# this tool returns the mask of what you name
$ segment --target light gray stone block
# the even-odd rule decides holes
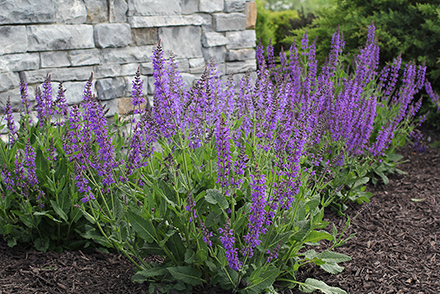
[[[179,58],[187,58],[202,57],[201,44],[201,28],[193,26],[187,26],[183,27],[164,27],[159,29],[159,37],[162,41],[161,44],[165,51],[168,50],[172,50],[175,55]]]
[[[209,19],[202,15],[196,14],[191,15],[175,16],[134,16],[128,17],[128,21],[131,27],[134,28],[160,27],[169,26],[182,26],[191,25],[198,26],[202,25],[202,26],[210,24]]]
[[[3,111],[4,104],[2,103],[6,103],[6,102],[9,96],[11,101],[11,106],[14,108],[21,108],[21,98],[20,89],[21,88],[17,87],[16,88],[9,90],[0,93],[0,107]],[[34,87],[28,87],[28,98],[31,102],[35,101],[34,91]]]
[[[90,25],[47,25],[33,26],[27,26],[28,47],[28,51],[41,51],[56,50],[79,49],[94,48],[93,33],[93,27]]]
[[[256,37],[255,30],[248,30],[244,31],[228,32],[227,31],[226,36],[228,38],[229,42],[227,46],[226,45],[227,49],[238,49],[251,48],[256,47]]]
[[[118,64],[102,64],[104,65],[99,65],[94,67],[94,77],[98,79],[103,78],[105,78],[119,76],[121,75],[121,66]]]
[[[140,64],[134,63],[129,63],[131,64],[127,64],[121,65],[121,69],[120,74],[122,76],[131,76],[134,78],[135,75]],[[141,72],[142,75],[143,73],[140,67]]]
[[[9,54],[0,56],[0,72],[17,71],[34,70],[39,68],[40,62],[40,55],[37,53],[26,53],[22,54]]]
[[[132,40],[131,29],[129,25],[124,23],[125,24],[109,23],[96,24],[94,28],[94,33],[95,45],[100,48],[107,48],[124,47],[130,44]]]
[[[156,28],[140,28],[136,29],[131,29],[132,39],[132,43],[137,46],[150,45],[156,45],[158,42],[158,29]]]
[[[108,20],[108,7],[107,0],[84,0],[87,10],[87,23],[96,23],[107,22]]]
[[[175,15],[179,15],[182,13],[181,6],[181,0],[159,0],[161,1],[155,0],[128,0],[128,15],[131,16],[135,15],[140,16],[155,16],[159,15],[162,16]]]
[[[225,0],[225,9],[224,11],[229,13],[232,12],[241,12],[245,11],[246,0]]]
[[[208,47],[221,46],[225,45],[228,43],[228,39],[221,33],[215,32],[207,32],[203,34],[202,43],[204,47]]]
[[[80,0],[58,0],[53,2],[57,3],[56,4],[56,22],[63,24],[81,24],[86,22],[87,16],[87,10],[84,2]]]
[[[96,83],[96,87],[98,95],[99,100],[108,100],[116,98],[123,97],[125,93],[125,86],[126,88],[125,82],[123,78],[105,78],[107,79],[102,79],[97,81]]]
[[[218,12],[223,11],[224,7],[224,0],[199,0],[199,11],[202,12],[212,13],[213,12]]]
[[[126,1],[124,0],[109,0],[109,14],[110,22],[117,22],[122,23],[126,21],[126,14],[128,9],[128,5]]]
[[[189,60],[187,59],[176,59],[177,64],[178,68],[178,71],[183,72],[189,72]]]
[[[41,55],[41,67],[44,68],[61,67],[65,67],[70,66],[70,62],[66,51],[52,51],[48,52],[42,52]]]
[[[103,63],[117,63],[121,64],[132,63],[140,63],[149,62],[151,59],[152,53],[154,49],[154,46],[140,46],[138,47],[130,47],[110,49],[102,49],[102,59]]]
[[[215,64],[225,63],[226,52],[226,48],[223,46],[220,46],[216,47],[202,48],[204,58],[207,63],[211,62],[212,59],[214,63]]]
[[[219,72],[221,76],[222,75],[226,75],[226,64],[222,63],[224,64],[218,64],[217,67],[217,72]]]
[[[202,74],[204,72],[205,68],[205,66],[202,66],[198,67],[190,68],[190,73],[193,74]]]
[[[181,74],[183,82],[185,86],[185,89],[189,90],[194,84],[194,82],[196,79],[196,77],[194,75],[186,73],[183,73]]]
[[[256,51],[253,49],[240,49],[238,50],[228,50],[226,60],[229,61],[240,61],[254,59],[256,58]]]
[[[28,42],[26,34],[26,26],[2,26],[0,29],[0,55],[14,53],[22,53],[27,51],[28,47]]]
[[[154,87],[155,79],[153,76],[148,76],[150,77],[145,77],[144,84],[144,85],[148,86],[146,87],[147,91],[147,94],[152,95],[154,94],[155,86]]]
[[[250,69],[251,70],[255,71],[257,67],[256,64],[256,60],[245,60],[247,61],[234,62],[230,62],[226,63],[226,72],[227,74],[234,73],[240,73],[245,72]]]
[[[0,2],[0,24],[18,24],[41,23],[51,23],[55,22],[56,9],[55,5],[55,1],[51,0],[4,0]]]
[[[182,14],[191,14],[197,12],[198,12],[198,10],[199,0],[181,0],[181,10]]]
[[[212,18],[211,14],[198,14],[198,16],[202,18],[202,28],[203,32],[209,32],[213,31],[212,24]]]
[[[18,73],[6,72],[8,73],[4,73],[0,74],[0,92],[6,91],[8,90],[16,87],[19,86],[19,80]]]
[[[219,14],[214,14],[213,18],[214,26],[215,31],[228,31],[245,30],[246,28],[246,15],[242,13],[230,13],[226,14],[223,13]]]
[[[205,62],[204,58],[196,58],[192,59],[189,59],[189,64],[190,68],[203,67],[205,66]]]
[[[141,66],[141,74],[146,75],[151,75],[153,72],[153,66],[152,62],[145,62],[147,63],[142,63]]]
[[[88,49],[84,50],[77,50],[69,51],[70,58],[72,66],[78,66],[91,65],[100,64],[101,60],[100,59],[101,52],[97,49]]]
[[[102,105],[105,106],[104,113],[108,108],[108,110],[105,116],[107,117],[111,117],[118,113],[119,107],[118,99],[112,99],[114,100],[102,101]]]
[[[76,104],[77,104],[83,101],[84,88],[86,84],[86,81],[83,81],[79,82],[64,82],[62,87],[66,90],[65,94],[66,100],[69,105]],[[92,88],[92,92],[94,92],[93,87]]]
[[[44,81],[47,74],[51,74],[52,81],[86,81],[90,75],[93,71],[93,67],[72,67],[68,68],[61,68],[41,69],[32,71],[28,71],[24,72],[25,81],[29,84],[45,82]]]

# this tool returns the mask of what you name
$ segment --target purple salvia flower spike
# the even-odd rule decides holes
[[[5,115],[7,124],[7,126],[9,133],[9,142],[12,146],[17,138],[17,130],[15,126],[15,123],[12,111],[12,109],[9,95],[8,98],[8,99],[4,108]]]

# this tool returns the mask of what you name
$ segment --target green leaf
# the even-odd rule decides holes
[[[403,157],[402,155],[394,153],[390,153],[392,154],[387,155],[387,159],[390,161],[396,162],[401,160]]]
[[[140,237],[150,243],[153,243],[155,240],[156,232],[153,225],[152,224],[151,220],[147,220],[142,218],[142,217],[135,213],[131,211],[128,211],[127,216],[128,220]]]
[[[55,218],[50,214],[48,212],[44,211],[45,212],[34,212],[33,215],[38,216],[45,216],[54,221],[60,223],[61,223],[63,222]]]
[[[216,189],[210,189],[206,190],[205,200],[209,203],[214,204],[219,204],[223,209],[227,209],[229,206],[228,202],[225,197],[221,192],[220,190]]]
[[[333,225],[332,230],[332,235],[336,241],[337,233],[338,232],[336,227],[334,223],[332,223],[332,227]]]
[[[162,191],[163,193],[170,201],[175,202],[176,202],[176,193],[172,191],[166,182],[162,180],[160,180],[159,183],[159,187]]]
[[[341,253],[330,251],[325,251],[318,254],[317,257],[318,258],[326,262],[327,263],[336,263],[350,261],[351,259],[351,257]]]
[[[213,262],[210,260],[206,260],[205,263],[213,273],[217,273],[218,271],[217,267],[214,262]]]
[[[208,256],[208,254],[206,250],[204,249],[200,249],[200,247],[197,251],[196,256],[198,261],[202,261],[202,262],[207,260]]]
[[[381,171],[375,170],[375,173],[379,176],[380,176],[384,184],[387,185],[389,182],[389,180],[387,176]]]
[[[292,239],[299,242],[300,241],[306,236],[310,229],[310,220],[304,220],[302,221],[297,221],[294,225],[294,227],[298,227],[298,231],[293,234]]]
[[[178,280],[181,280],[188,284],[194,285],[198,285],[202,283],[203,282],[201,278],[200,278],[202,274],[198,269],[188,266],[179,266],[177,267],[171,267],[167,268],[167,269],[174,278]]]
[[[114,208],[115,218],[116,220],[120,220],[123,216],[124,214],[124,210],[122,206],[121,201],[118,196],[123,196],[123,192],[119,193],[115,193],[113,197],[114,197]]]
[[[237,272],[232,269],[228,266],[229,267],[222,267],[219,271],[218,273],[219,277],[219,282],[222,289],[228,290],[234,288],[235,288],[238,283],[238,280],[239,276]]]
[[[48,237],[46,237],[42,239],[40,238],[35,239],[34,244],[35,248],[39,251],[46,252],[49,247],[50,241]]]
[[[13,247],[17,244],[17,239],[14,237],[13,237],[7,241],[8,246],[12,248]]]
[[[370,178],[368,177],[363,177],[363,178],[356,180],[355,184],[353,185],[352,189],[356,189],[356,188],[365,184],[369,182]]]
[[[327,272],[333,274],[337,274],[343,271],[344,269],[344,267],[340,266],[336,263],[327,263],[320,265],[320,267]]]
[[[274,283],[276,278],[277,278],[280,271],[280,270],[274,267],[271,267],[261,273],[257,278],[253,280],[252,278],[250,281],[250,285],[245,288],[243,292],[247,294],[257,294],[262,293],[262,291],[269,287]]]
[[[188,264],[192,264],[195,260],[195,252],[190,248],[188,248],[185,253],[185,262]]]
[[[161,247],[160,247],[155,243],[151,243],[145,242],[143,246],[139,249],[140,253],[142,256],[155,255],[165,255],[165,253]]]
[[[65,221],[67,222],[68,221],[68,217],[65,213],[59,206],[55,201],[51,200],[50,200],[52,207],[57,214],[59,216]]]
[[[81,209],[80,209],[82,213],[87,220],[93,224],[97,223],[96,222],[95,218],[87,212],[85,210]]]
[[[170,237],[166,243],[166,245],[172,253],[177,260],[183,261],[185,255],[186,249],[186,248],[179,234],[175,233]]]
[[[316,279],[308,278],[304,283],[299,286],[299,290],[306,293],[311,293],[317,290],[319,290],[326,294],[347,294],[347,292],[337,287],[333,287],[329,286],[325,283]]]
[[[134,275],[131,277],[131,281],[133,282],[137,282],[141,283],[148,280],[148,278],[153,277],[165,275],[167,272],[168,271],[164,268],[160,267],[153,267],[153,268],[145,270],[139,271]]]
[[[312,211],[316,209],[314,208],[317,208],[321,201],[320,196],[319,194],[315,194],[307,203],[308,208],[309,206],[309,211]]]
[[[312,231],[303,241],[304,243],[309,242],[315,243],[320,241],[324,239],[331,241],[333,240],[333,236],[327,232],[325,231]]]

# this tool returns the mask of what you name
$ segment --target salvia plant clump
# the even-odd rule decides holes
[[[290,47],[290,59],[281,51],[280,64],[276,64],[272,46],[267,49],[268,60],[264,59],[262,46],[257,47],[258,72],[255,84],[247,73],[236,86],[232,77],[223,83],[215,66],[209,63],[199,81],[189,91],[185,88],[173,55],[166,61],[160,42],[153,54],[155,86],[153,106],[149,106],[142,94],[143,86],[138,69],[133,84],[133,112],[123,120],[116,115],[113,123],[107,121],[105,109],[92,93],[92,75],[86,84],[81,105],[67,106],[62,82],[55,95],[49,74],[42,87],[36,89],[35,105],[31,107],[25,81],[21,79],[22,110],[19,125],[15,124],[9,100],[4,110],[9,141],[0,143],[0,232],[12,247],[18,242],[30,242],[40,251],[82,248],[92,246],[116,249],[127,256],[137,268],[132,280],[137,282],[150,281],[151,290],[190,292],[193,286],[207,282],[238,293],[274,292],[298,286],[304,292],[346,293],[342,290],[311,278],[301,282],[295,279],[298,267],[313,262],[329,273],[340,273],[344,267],[338,264],[351,258],[331,250],[347,241],[334,225],[330,233],[324,230],[329,223],[323,221],[324,208],[330,206],[342,214],[347,200],[370,203],[371,194],[365,191],[365,183],[378,177],[387,182],[386,173],[396,171],[396,147],[403,144],[416,125],[413,121],[422,101],[413,99],[424,85],[432,92],[425,78],[425,67],[409,64],[402,71],[400,57],[382,71],[378,67],[379,50],[371,24],[367,43],[360,51],[350,72],[344,71],[340,58],[344,48],[344,41],[339,30],[334,34],[327,63],[318,74],[314,43],[304,35],[301,48]],[[324,239],[331,243],[327,250],[318,252],[312,248]],[[145,256],[161,255],[163,262],[145,262]],[[404,76],[398,87],[400,73]]]

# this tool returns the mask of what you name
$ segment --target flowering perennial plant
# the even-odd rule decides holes
[[[0,198],[0,232],[12,247],[17,242],[31,242],[40,250],[59,250],[96,244],[118,250],[127,256],[137,268],[133,281],[142,282],[147,280],[162,290],[190,291],[197,284],[210,283],[242,293],[257,294],[274,287],[291,288],[298,286],[305,291],[333,289],[337,293],[346,293],[311,279],[299,283],[295,278],[298,267],[313,262],[332,274],[344,269],[336,263],[348,261],[350,257],[328,250],[318,253],[314,250],[305,250],[305,245],[318,245],[321,240],[333,241],[332,249],[345,242],[334,228],[331,234],[323,230],[328,224],[323,221],[324,207],[331,205],[342,212],[345,200],[368,202],[371,195],[365,192],[365,185],[375,174],[386,181],[385,171],[398,159],[394,148],[403,143],[414,128],[412,121],[421,105],[412,98],[425,86],[430,96],[435,96],[425,78],[425,67],[409,64],[403,71],[402,87],[396,88],[401,62],[399,56],[388,68],[378,71],[379,48],[375,39],[375,27],[371,24],[367,42],[356,58],[352,72],[345,72],[341,63],[344,41],[338,29],[333,36],[328,62],[319,73],[316,57],[316,40],[310,43],[305,33],[299,49],[292,45],[289,59],[283,51],[277,66],[272,46],[268,46],[268,61],[261,46],[257,47],[257,80],[253,83],[248,72],[236,85],[231,76],[224,84],[214,64],[208,64],[200,80],[189,90],[185,88],[173,55],[166,61],[160,42],[152,55],[155,85],[152,108],[145,102],[140,70],[136,71],[132,91],[134,111],[124,119],[115,115],[113,124],[109,124],[105,109],[92,94],[93,76],[86,82],[82,104],[67,106],[62,83],[54,100],[49,75],[36,93],[37,122],[32,124],[26,83],[21,79],[22,110],[19,130],[15,129],[10,102],[4,109],[9,136],[9,143],[0,142],[0,190],[7,196]],[[160,264],[145,262],[146,255],[161,255],[165,260]]]

